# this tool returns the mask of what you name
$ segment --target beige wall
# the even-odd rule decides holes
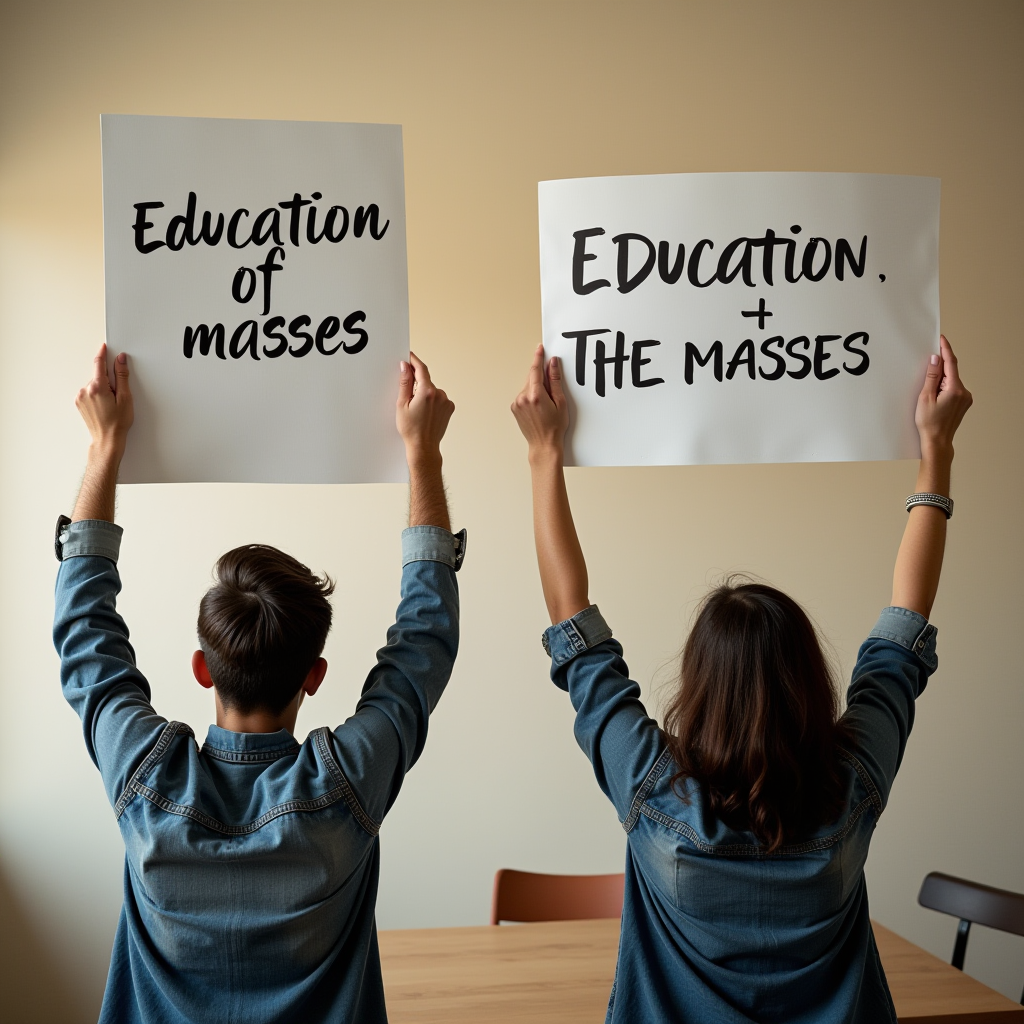
[[[455,521],[472,532],[463,576],[464,644],[452,683],[435,717],[427,750],[383,831],[382,927],[484,923],[493,871],[503,865],[558,871],[614,871],[621,867],[624,838],[572,738],[569,702],[548,683],[538,636],[545,623],[532,550],[523,448],[507,410],[539,331],[536,181],[567,176],[702,170],[834,170],[934,175],[942,177],[942,313],[977,403],[963,430],[955,474],[956,517],[938,606],[941,668],[924,697],[904,767],[875,840],[868,871],[874,916],[942,956],[950,954],[954,923],[915,906],[922,875],[935,868],[1024,891],[1024,696],[1017,650],[1021,631],[1021,331],[1024,6],[1019,3],[595,3],[6,2],[0,25],[2,256],[0,727],[0,906],[5,999],[22,998],[19,1020],[90,1020],[97,1010],[120,897],[121,841],[71,712],[61,699],[50,638],[53,518],[71,505],[83,457],[83,434],[70,401],[103,334],[99,113],[106,112],[397,122],[405,127],[412,341],[459,405],[445,453]],[[570,486],[598,600],[648,695],[667,685],[689,612],[708,581],[725,569],[749,569],[792,591],[823,625],[847,671],[887,592],[914,466],[897,463],[570,471]],[[195,609],[217,553],[245,540],[267,540],[341,576],[327,685],[302,713],[302,730],[346,716],[395,606],[402,487],[193,486],[135,486],[122,491],[124,610],[160,710],[206,731],[211,705],[188,673]],[[1024,978],[1024,941],[975,930],[968,970],[1017,998]]]

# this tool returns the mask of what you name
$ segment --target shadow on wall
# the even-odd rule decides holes
[[[78,1004],[53,957],[40,940],[21,906],[6,874],[0,865],[0,933],[3,937],[3,952],[0,956],[0,990],[2,1001],[0,1015],[5,1020],[22,1024],[74,1024],[95,1019],[95,1009]]]

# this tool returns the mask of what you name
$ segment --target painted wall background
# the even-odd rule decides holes
[[[874,842],[868,870],[873,916],[944,958],[951,952],[955,922],[915,905],[923,874],[936,869],[1023,891],[1024,690],[1018,650],[1022,612],[1021,306],[1024,138],[1024,8],[1018,3],[606,2],[346,3],[182,2],[6,2],[0,12],[0,516],[0,920],[3,999],[13,1021],[91,1021],[97,1012],[120,901],[122,858],[119,833],[60,687],[51,643],[53,519],[73,503],[86,443],[71,400],[103,335],[99,114],[105,112],[397,122],[405,127],[412,341],[459,406],[444,452],[455,522],[472,533],[462,584],[465,644],[423,757],[384,828],[379,923],[382,928],[485,923],[495,868],[588,872],[620,870],[625,839],[572,737],[569,701],[549,684],[538,635],[546,624],[532,549],[525,451],[508,410],[540,331],[535,182],[552,177],[701,170],[832,170],[940,175],[943,188],[941,263],[943,322],[976,400],[959,442],[953,493],[958,503],[937,607],[941,667],[922,701],[907,757]],[[913,463],[572,470],[569,483],[597,600],[622,641],[635,676],[655,705],[667,689],[691,610],[709,582],[730,569],[756,572],[802,599],[833,644],[845,672],[887,596]],[[187,485],[126,487],[121,494],[123,609],[160,711],[205,733],[213,708],[188,671],[197,606],[218,553],[246,540],[269,541],[340,577],[326,686],[300,715],[300,732],[347,716],[396,604],[404,488]],[[1016,999],[1024,976],[1024,941],[975,928],[967,970]]]

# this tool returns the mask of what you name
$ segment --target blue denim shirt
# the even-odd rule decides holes
[[[136,666],[126,624],[117,612],[119,527],[102,521],[82,521],[66,530],[57,582],[54,633],[65,697],[81,717],[88,752],[99,769],[125,844],[124,895],[100,1022],[215,1022],[219,1024],[270,1022],[385,1022],[386,1016],[374,917],[380,859],[378,829],[424,745],[429,717],[449,680],[458,645],[459,604],[455,572],[463,558],[465,537],[432,527],[415,527],[404,532],[401,603],[352,717],[336,729],[316,728],[301,745],[285,729],[271,734],[237,733],[212,725],[201,748],[188,725],[163,719],[151,706],[149,684]]]
[[[935,628],[918,614],[903,608],[886,608],[860,650],[849,691],[845,718],[856,741],[842,759],[847,796],[841,817],[798,844],[767,856],[751,833],[733,831],[713,815],[699,786],[688,782],[685,803],[669,784],[676,770],[658,725],[645,711],[616,641],[595,605],[545,632],[555,685],[567,690],[576,712],[575,733],[627,834],[624,905],[617,968],[606,1020],[615,1024],[786,1022],[790,1024],[896,1024],[895,1013],[870,926],[864,868],[873,829],[884,808],[913,723],[915,701],[936,667]]]

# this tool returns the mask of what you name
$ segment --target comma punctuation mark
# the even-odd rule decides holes
[[[880,282],[884,283],[886,279],[886,278],[885,274],[878,274]]]

